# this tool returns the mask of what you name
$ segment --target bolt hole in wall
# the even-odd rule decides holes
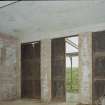
[[[79,41],[78,35],[74,35],[76,36],[73,36],[65,38],[65,43],[66,51],[65,49],[66,61],[66,102],[71,103],[72,103],[76,104],[78,101],[79,84],[79,57],[78,55],[79,49],[78,45]]]

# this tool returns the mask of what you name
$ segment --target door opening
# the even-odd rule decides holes
[[[92,57],[93,59],[92,66],[93,64],[92,77],[93,75],[92,79],[93,77],[92,86],[92,98],[93,104],[100,104],[100,103],[105,95],[105,31],[101,31],[97,32],[93,32],[92,35],[92,48],[93,55]]]
[[[34,42],[30,43],[25,43],[21,44],[21,90],[22,90],[21,94],[22,98],[38,99],[40,99],[41,93],[40,78],[40,42]]]
[[[78,36],[75,35],[75,36],[68,37],[65,39],[66,43],[65,41],[66,45],[65,43],[66,48],[65,52],[66,58],[66,101],[72,103],[76,103],[78,100],[79,82],[79,57],[78,52],[79,54],[78,40]]]
[[[52,99],[59,101],[64,101],[72,103],[76,103],[78,101],[79,87],[79,57],[78,52],[79,54],[78,41],[78,35],[73,35],[75,36],[64,38],[64,37],[62,38],[52,39],[52,55],[51,60],[52,58],[52,64],[51,62],[52,66]]]
[[[52,75],[51,73],[52,77],[52,100],[57,101],[65,101],[65,38],[58,38],[56,39],[52,39],[52,50],[51,63]]]

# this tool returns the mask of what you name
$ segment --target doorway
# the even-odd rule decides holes
[[[74,35],[70,37],[64,37],[60,38],[52,39],[52,54],[51,58],[52,62],[51,61],[52,67],[51,65],[52,69],[52,99],[58,101],[65,101],[71,103],[76,103],[78,101],[79,89],[79,54],[78,56],[79,51],[78,40],[79,40],[78,35]]]
[[[51,56],[51,69],[52,73],[51,71],[52,85],[52,100],[57,101],[61,101],[59,102],[64,101],[65,101],[65,38],[55,38],[57,39],[52,39],[51,46],[52,47],[51,50],[52,55]]]
[[[40,74],[40,42],[33,42],[29,43],[25,43],[21,44],[21,94],[22,98],[38,99],[40,99],[41,93]]]
[[[93,104],[100,104],[100,103],[105,95],[105,31],[101,31],[97,32],[93,32],[92,35],[92,47],[93,57],[92,55],[93,60],[92,64],[93,66],[92,77],[93,75],[92,79],[93,77],[92,90],[92,96]]]
[[[79,40],[78,35],[74,35],[74,36],[67,37],[65,40],[65,47],[66,63],[66,102],[71,103],[76,103],[78,102],[79,88],[79,42],[78,42]]]

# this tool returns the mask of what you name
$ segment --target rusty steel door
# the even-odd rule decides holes
[[[65,101],[65,38],[56,38],[58,39],[53,39],[52,42],[52,58],[51,56],[52,60],[52,99],[54,100],[61,101]]]
[[[22,85],[21,83],[22,91],[22,98],[23,98],[39,99],[40,97],[41,92],[40,81],[40,42],[36,42],[35,44],[30,43],[26,43],[21,45],[21,71],[22,69],[21,77],[21,81]]]
[[[93,103],[97,101],[95,100],[99,100],[100,97],[104,95],[105,95],[105,31],[101,31],[103,32],[94,32],[92,35],[93,49]]]

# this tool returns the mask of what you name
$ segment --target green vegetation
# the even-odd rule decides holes
[[[66,70],[66,86],[67,92],[73,92],[71,93],[78,92],[79,88],[79,78],[78,80],[79,74],[78,76],[79,71],[78,68],[73,68],[72,71],[72,80],[71,77],[71,70],[72,69],[68,68]]]

